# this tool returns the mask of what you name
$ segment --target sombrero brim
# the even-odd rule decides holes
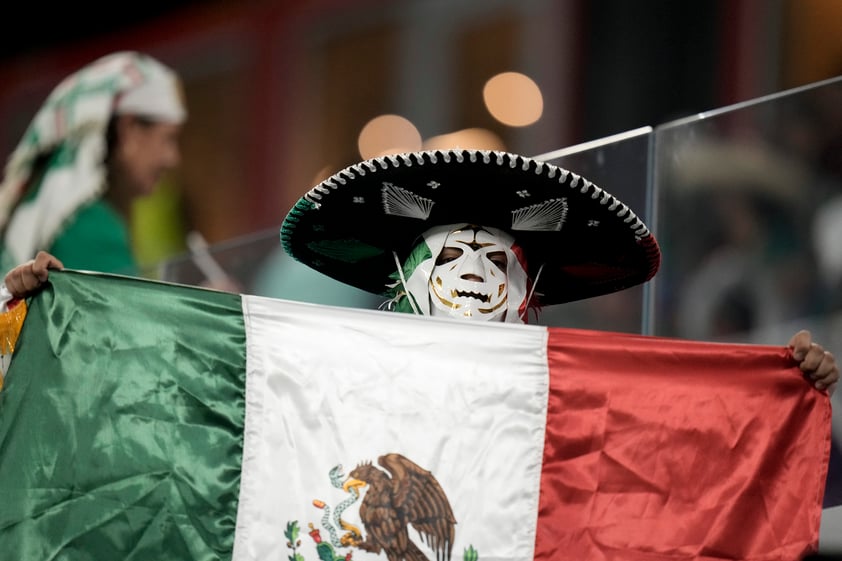
[[[288,212],[281,229],[281,244],[291,257],[337,280],[375,294],[385,294],[397,267],[392,251],[403,261],[419,240],[420,235],[433,226],[448,224],[474,224],[495,227],[510,232],[524,251],[532,278],[540,265],[544,265],[537,287],[541,305],[551,305],[606,294],[645,282],[654,276],[660,264],[660,251],[657,242],[643,222],[622,202],[582,177],[551,164],[504,152],[465,150],[437,150],[382,157],[352,165],[314,187]]]

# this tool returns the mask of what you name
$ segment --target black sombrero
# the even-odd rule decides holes
[[[660,249],[649,229],[623,202],[580,176],[548,163],[505,152],[466,150],[437,150],[380,157],[349,166],[311,189],[291,208],[279,232],[284,250],[295,259],[339,281],[376,294],[386,294],[396,268],[394,250],[402,263],[417,243],[421,234],[433,226],[462,223],[495,227],[512,233],[525,254],[532,278],[544,263],[537,289],[542,305],[556,304],[619,291],[652,279],[660,264]]]

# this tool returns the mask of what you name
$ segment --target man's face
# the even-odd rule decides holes
[[[443,247],[436,260],[429,282],[429,289],[431,304],[431,316],[445,316],[488,321],[504,321],[508,296],[507,257],[506,247],[499,238],[481,227],[475,226],[456,230],[448,234]]]
[[[113,160],[117,183],[125,185],[134,196],[150,195],[166,172],[176,167],[180,162],[179,137],[182,125],[159,122],[152,122],[127,115],[118,117],[118,139]]]

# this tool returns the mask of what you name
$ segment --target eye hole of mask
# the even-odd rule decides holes
[[[452,261],[459,258],[463,254],[463,250],[459,248],[453,247],[444,247],[440,253],[436,260],[436,265],[441,265]]]

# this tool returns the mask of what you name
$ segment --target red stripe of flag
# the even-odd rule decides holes
[[[806,381],[784,347],[715,344],[611,333],[549,328],[550,391],[535,558],[592,560],[739,559],[796,559],[817,547],[822,502],[830,447],[830,403],[826,393],[816,390]]]

